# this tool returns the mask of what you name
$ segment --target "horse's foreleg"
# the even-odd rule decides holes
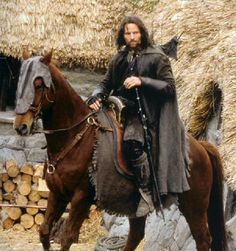
[[[79,191],[75,191],[74,195],[71,201],[71,206],[68,218],[66,221],[65,231],[63,234],[63,238],[61,241],[61,251],[67,251],[69,250],[71,245],[74,243],[78,242],[79,232],[83,222],[85,218],[87,218],[89,214],[90,203],[87,196],[87,193],[81,190],[77,190]]]
[[[50,248],[50,242],[49,238],[50,236],[50,232],[52,228],[53,223],[59,219],[65,210],[67,203],[67,202],[60,200],[51,192],[50,191],[49,195],[47,207],[45,215],[44,221],[41,225],[39,231],[40,236],[40,240],[43,246],[44,250],[45,251],[49,250]]]
[[[130,224],[129,230],[128,239],[123,251],[134,251],[144,237],[145,230],[145,226],[146,216],[145,217],[133,218],[129,218],[129,226]]]

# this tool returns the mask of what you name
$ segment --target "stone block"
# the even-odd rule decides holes
[[[41,134],[36,134],[29,136],[25,137],[25,147],[28,148],[40,148],[45,146],[46,144],[46,140],[44,134],[40,133]]]
[[[2,148],[5,147],[9,139],[9,136],[2,136],[1,134],[0,139],[0,145]]]
[[[115,236],[123,236],[128,235],[129,225],[128,218],[126,217],[117,217],[114,222],[110,229],[108,236],[110,237]]]
[[[156,215],[155,211],[147,218],[146,223],[145,235],[146,241],[145,245],[150,246],[154,241],[154,243],[157,241],[159,234],[161,230],[164,226],[165,223],[160,215]]]
[[[187,240],[191,235],[189,227],[184,217],[182,215],[179,219],[177,224],[176,227],[174,235],[174,239],[175,239],[177,244],[180,249],[181,250]]]
[[[45,161],[47,158],[47,153],[46,149],[42,150],[41,148],[32,148],[34,149],[30,149],[28,154],[27,157],[27,162],[41,162],[41,163]]]
[[[24,138],[18,135],[14,136],[12,136],[8,137],[7,144],[6,143],[7,148],[14,149],[22,149],[23,151],[24,145]]]
[[[158,241],[161,245],[161,247],[167,248],[171,246],[173,242],[174,241],[173,236],[176,226],[176,222],[172,221],[170,221],[166,223],[161,230],[158,237]]]
[[[234,215],[231,219],[227,221],[226,226],[227,231],[230,232],[230,233],[235,240],[236,240],[236,215]]]
[[[173,241],[173,242],[169,249],[171,251],[181,251],[181,248],[180,250],[176,242],[177,241]]]
[[[4,148],[0,149],[0,162],[4,163],[8,160],[15,160],[18,165],[21,165],[26,162],[26,157],[24,151],[22,150],[16,151],[18,150],[12,150],[7,148]]]
[[[183,251],[197,251],[196,246],[195,240],[194,240],[192,236],[190,236],[185,243],[182,249],[180,250]]]

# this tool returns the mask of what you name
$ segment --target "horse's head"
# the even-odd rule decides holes
[[[53,104],[53,87],[52,78],[48,67],[51,61],[52,52],[49,53],[42,57],[38,56],[30,58],[27,52],[25,50],[23,53],[23,58],[24,60],[21,67],[19,79],[17,88],[16,101],[16,106],[15,110],[16,116],[14,124],[14,128],[18,134],[23,135],[28,135],[32,133],[33,125],[36,119],[42,110],[47,108]]]

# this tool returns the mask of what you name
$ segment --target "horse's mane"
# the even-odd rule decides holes
[[[80,103],[80,105],[84,104],[86,107],[87,105],[84,101],[80,96],[73,88],[66,77],[63,74],[57,67],[54,63],[51,62],[48,67],[51,74],[53,83],[56,83],[60,85],[63,89],[63,96],[66,96],[66,92],[67,92],[69,97],[73,97],[73,99]]]
[[[85,116],[89,111],[89,109],[86,103],[76,92],[72,87],[69,82],[60,70],[51,62],[48,66],[52,79],[53,84],[55,89],[55,94],[57,99],[54,103],[58,106],[57,110],[60,114],[64,113],[67,118],[71,118],[74,122],[78,121],[81,117]]]
[[[78,96],[79,96],[71,86],[66,78],[56,66],[52,63],[50,63],[48,67],[49,67],[49,70],[51,74],[53,82],[55,83],[59,83],[63,86],[67,88],[70,92],[72,92]]]

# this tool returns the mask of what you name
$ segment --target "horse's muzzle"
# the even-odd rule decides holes
[[[26,124],[22,124],[17,128],[15,128],[15,129],[19,135],[24,136],[28,135],[29,134],[29,130],[27,125]]]

